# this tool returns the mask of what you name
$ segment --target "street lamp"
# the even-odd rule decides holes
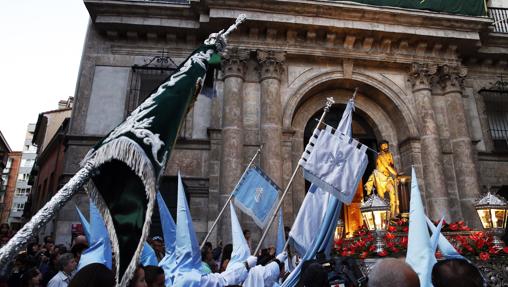
[[[497,196],[489,192],[477,201],[474,206],[479,216],[484,229],[493,236],[493,245],[499,248],[504,248],[504,243],[499,237],[503,235],[505,229],[507,224],[508,208],[508,203],[504,199]]]
[[[384,235],[386,234],[386,230],[389,223],[390,213],[390,205],[384,200],[377,196],[374,194],[366,200],[362,205],[360,209],[365,223],[370,231],[374,231],[376,235],[376,252],[378,253],[384,251],[385,244],[383,240]]]
[[[343,220],[339,219],[337,223],[334,235],[334,240],[337,241],[343,238],[344,230],[344,224]]]

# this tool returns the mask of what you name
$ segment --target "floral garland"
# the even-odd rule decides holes
[[[361,259],[390,256],[396,257],[405,256],[407,250],[409,223],[406,218],[391,220],[384,238],[386,246],[383,252],[376,253],[375,238],[374,234],[364,225],[355,232],[351,238],[343,238],[335,240],[335,251],[337,255],[357,258]],[[501,249],[494,247],[492,237],[484,232],[475,232],[462,221],[451,223],[443,222],[442,231],[447,238],[460,254],[466,257],[478,257],[483,261],[489,261],[492,257],[508,255],[508,246]],[[443,258],[439,250],[436,253],[436,258]]]

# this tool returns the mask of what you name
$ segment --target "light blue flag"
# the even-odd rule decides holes
[[[283,214],[282,207],[279,211],[278,224],[277,236],[276,247],[276,254],[278,254],[282,253],[284,248],[285,242],[285,236],[283,218]]]
[[[82,225],[84,234],[87,239],[87,241],[90,241],[91,237],[90,232],[90,227],[89,223],[86,218],[77,206],[75,206],[77,212],[79,216],[80,221]]]
[[[90,199],[90,238],[88,239],[90,247],[85,250],[82,254],[78,266],[78,270],[87,265],[93,263],[99,263],[103,264],[110,269],[112,269],[112,252],[111,243],[109,238],[109,234],[105,223],[99,211],[94,203]]]
[[[162,228],[163,235],[165,248],[165,255],[158,264],[164,270],[165,278],[165,286],[172,286],[172,275],[176,266],[176,255],[174,251],[175,250],[176,232],[176,226],[174,221],[160,192],[157,192],[157,200]]]
[[[312,184],[304,199],[289,233],[289,238],[291,245],[302,258],[310,248],[320,230],[325,215],[327,210],[330,194],[317,187],[318,186]]]
[[[279,196],[279,188],[262,170],[257,167],[251,167],[246,173],[239,183],[237,187],[233,192],[235,205],[251,217],[260,228],[264,229],[275,211]]]
[[[300,164],[303,168],[305,178],[322,189],[330,193],[346,204],[350,204],[355,194],[359,182],[366,169],[368,161],[366,153],[367,147],[351,137],[352,132],[351,129],[352,116],[351,114],[354,109],[354,102],[350,99],[335,134],[329,126],[323,130],[315,129],[313,135],[309,141]]]
[[[240,224],[237,217],[234,206],[230,204],[231,220],[232,232],[233,250],[231,254],[231,258],[227,266],[226,271],[236,269],[239,265],[243,265],[243,261],[244,263],[250,255],[250,249],[248,244],[245,238]]]
[[[317,211],[325,209],[326,211],[321,221],[317,233],[312,227],[307,231],[300,225],[302,232],[313,232],[315,233],[308,233],[309,236],[314,236],[315,238],[310,246],[306,250],[301,263],[315,258],[316,254],[321,251],[328,255],[329,254],[333,244],[333,237],[337,221],[341,213],[342,203],[336,196],[328,196],[326,200],[327,204],[326,207],[321,207],[321,209],[317,209]],[[352,113],[354,109],[354,101],[351,99],[348,103],[340,121],[336,133],[349,136],[352,134],[352,128],[351,124],[352,118]],[[291,286],[296,286],[299,280],[302,266],[300,263],[291,273],[281,286],[286,287]],[[301,212],[303,217],[312,216],[312,212],[316,213],[316,209],[312,210],[311,208],[304,210],[300,209],[297,219]],[[345,190],[343,194],[355,194],[358,183],[349,185],[345,185],[353,190]],[[358,164],[357,169],[361,170],[362,175],[368,162],[365,156],[365,160]],[[319,188],[310,186],[312,188],[316,188],[314,194],[318,194],[320,192]],[[294,229],[295,227],[296,221],[296,219],[289,236]],[[349,180],[356,181],[356,178],[350,177]],[[308,192],[306,198],[311,194],[313,192]],[[337,176],[345,176],[344,174],[340,174]],[[324,196],[319,200],[323,201]],[[305,222],[300,220],[300,224]]]
[[[178,177],[178,190],[177,213],[176,238],[175,248],[176,264],[173,280],[173,286],[178,287],[197,287],[201,285],[200,283],[202,274],[200,271],[201,265],[201,254],[194,229],[190,212],[187,202],[183,185],[180,174],[179,172]]]
[[[427,225],[432,232],[434,237],[434,234],[439,234],[439,238],[437,244],[440,251],[443,256],[447,259],[465,259],[453,246],[441,233],[437,231],[437,229],[432,222],[427,216],[426,219]]]
[[[432,286],[431,277],[432,268],[436,262],[435,254],[432,248],[423,205],[418,185],[418,182],[414,168],[412,168],[410,206],[409,226],[408,239],[408,244],[406,257],[406,261],[418,275],[420,280],[420,286],[425,287]]]
[[[151,246],[146,242],[145,241],[140,257],[140,265],[145,266],[158,266],[158,261],[155,252]]]

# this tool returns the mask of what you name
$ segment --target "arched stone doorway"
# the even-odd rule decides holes
[[[394,156],[395,165],[400,171],[409,173],[411,165],[415,165],[418,173],[421,173],[419,142],[413,139],[418,138],[416,125],[407,106],[401,98],[406,95],[395,93],[396,90],[403,91],[396,86],[389,86],[373,78],[362,75],[358,76],[360,80],[340,78],[341,74],[337,74],[338,78],[331,78],[329,73],[309,80],[313,86],[306,86],[302,82],[301,89],[297,89],[295,94],[289,98],[285,106],[284,115],[284,124],[287,130],[291,130],[291,166],[295,167],[302,153],[309,135],[308,131],[313,129],[316,123],[315,118],[319,118],[327,97],[333,97],[335,104],[326,121],[329,125],[336,126],[341,116],[346,103],[352,95],[355,88],[360,88],[355,100],[355,111],[353,117],[353,135],[363,143],[375,150],[378,141],[385,139],[390,142],[390,149]],[[302,175],[298,174],[293,183],[291,193],[291,200],[287,200],[284,205],[285,213],[291,213],[288,218],[294,218],[306,193],[307,187]],[[368,151],[369,161],[369,166],[365,174],[366,178],[370,174],[375,164],[375,153]],[[290,173],[285,168],[284,177],[289,179]],[[323,81],[315,79],[323,76]]]

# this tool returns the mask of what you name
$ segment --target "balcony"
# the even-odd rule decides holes
[[[494,32],[497,33],[508,33],[508,8],[492,8],[492,7],[488,9],[488,14],[494,21]]]

